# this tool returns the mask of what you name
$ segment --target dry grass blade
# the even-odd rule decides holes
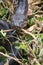
[[[4,57],[12,59],[19,63],[21,63],[19,60],[19,59],[12,57],[8,55],[1,52],[0,51],[0,55],[4,56]]]
[[[31,33],[24,29],[21,29],[24,33],[29,35],[33,37],[35,39],[37,38],[34,36],[35,35]]]

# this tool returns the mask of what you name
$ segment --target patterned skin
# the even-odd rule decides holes
[[[26,19],[27,21],[27,15],[28,5],[28,1],[26,0],[18,0],[18,6],[16,10],[15,15],[14,13],[11,17],[11,25],[14,27],[21,27],[22,28],[26,26],[27,22]]]

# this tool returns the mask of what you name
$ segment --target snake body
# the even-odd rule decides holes
[[[28,0],[18,0],[18,6],[15,13],[11,16],[11,19],[10,19],[11,26],[9,25],[9,23],[0,19],[0,31],[1,29],[8,30],[12,28],[10,27],[12,26],[13,27],[19,27],[24,28],[26,26],[27,22],[26,19],[27,21],[27,16],[28,4]],[[9,63],[11,63],[8,65],[21,65],[15,61],[11,59]],[[17,54],[15,54],[17,58],[18,54],[17,50],[13,53],[15,53]],[[6,45],[10,46],[7,44],[6,44],[2,46],[6,47]],[[8,51],[10,51],[10,48],[6,48],[6,50],[9,49]],[[11,34],[11,32],[10,32],[7,34]],[[15,0],[15,1],[16,1],[17,0]],[[6,43],[7,43],[7,42],[6,41]],[[17,52],[17,53],[16,53],[16,52]]]
[[[27,22],[26,19],[27,21],[27,15],[28,5],[28,1],[26,0],[18,0],[18,8],[16,10],[15,15],[14,13],[11,17],[11,24],[14,28],[14,26],[17,27],[21,27],[22,28],[26,26]]]

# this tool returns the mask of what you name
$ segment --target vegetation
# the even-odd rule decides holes
[[[8,58],[15,60],[19,63],[21,63],[23,65],[43,65],[43,0],[37,0],[39,1],[35,0],[32,0],[32,3],[31,0],[30,0],[29,5],[29,7],[27,17],[28,18],[27,22],[28,22],[26,27],[25,28],[20,30],[21,29],[17,29],[15,33],[14,31],[14,35],[10,36],[11,35],[7,36],[7,32],[10,32],[12,30],[0,30],[0,44],[2,44],[2,46],[0,46],[0,61],[3,61],[5,65],[7,62]],[[10,17],[14,12],[15,8],[16,10],[17,4],[15,6],[15,3],[14,3],[9,0],[0,0],[0,19],[2,19],[10,23]],[[10,44],[11,48],[11,53],[14,46],[15,44],[15,48],[19,50],[18,51],[22,59],[14,58],[16,57],[9,56],[10,52],[6,50],[6,46],[5,48],[4,45],[7,40],[8,44]],[[12,41],[12,43],[9,39],[10,37],[13,38],[15,39],[13,40],[18,39],[16,41]],[[12,29],[13,31],[13,28]]]

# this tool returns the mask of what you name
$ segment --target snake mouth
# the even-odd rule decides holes
[[[22,28],[26,27],[27,23],[27,21],[22,22],[24,23],[20,23],[20,28]]]
[[[20,28],[18,27],[23,28],[27,25],[27,20],[26,16],[25,16],[22,14],[14,14],[16,15],[12,15],[11,18],[11,23],[12,27],[17,27]]]
[[[12,23],[12,27],[18,28],[22,28],[26,27],[27,23],[26,21],[24,22],[22,22],[17,24],[13,22]]]

